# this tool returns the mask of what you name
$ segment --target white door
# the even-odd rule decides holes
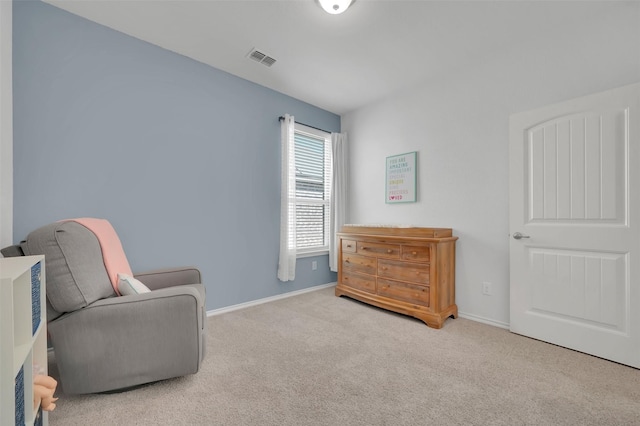
[[[510,123],[510,330],[517,333],[625,364],[640,368],[640,83],[532,111],[511,115]]]

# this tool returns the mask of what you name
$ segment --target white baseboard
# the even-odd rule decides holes
[[[230,306],[207,311],[207,317],[218,315],[235,311],[258,305],[299,295],[306,293],[323,289],[335,286],[338,283],[334,282],[312,287],[265,298]],[[459,312],[459,317],[497,327],[505,329],[509,329],[509,324],[479,316],[476,315]]]
[[[265,298],[243,303],[213,310],[207,311],[207,317],[218,315],[266,303],[302,294],[327,288],[335,286],[336,282],[325,284],[312,287]]]
[[[459,317],[486,324],[489,325],[509,330],[510,324],[502,322],[471,314],[459,312]]]

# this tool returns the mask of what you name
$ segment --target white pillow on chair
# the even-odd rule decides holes
[[[125,274],[118,274],[118,290],[120,294],[124,296],[127,295],[146,293],[152,291],[147,287],[141,282],[135,278],[129,275]]]

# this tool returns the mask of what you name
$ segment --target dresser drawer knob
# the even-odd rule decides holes
[[[414,250],[412,253],[413,256],[416,256],[417,254],[416,250],[415,252]]]
[[[363,246],[362,245],[362,250],[367,250],[368,248],[369,247]]]
[[[350,263],[350,262],[348,259],[343,262],[345,263]]]
[[[350,248],[353,246],[349,244],[345,247]]]
[[[393,250],[389,249],[388,248],[387,253],[392,253],[392,251]]]

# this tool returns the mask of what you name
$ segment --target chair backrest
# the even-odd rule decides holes
[[[103,261],[115,292],[118,293],[118,288],[119,274],[133,275],[130,266],[123,249],[120,239],[111,224],[106,219],[90,218],[76,218],[71,220],[79,223],[93,232],[97,238],[101,247]]]
[[[32,255],[41,254],[45,256],[47,287],[47,298],[52,308],[59,313],[70,312],[83,308],[98,300],[116,295],[103,259],[103,255],[99,240],[91,230],[76,221],[70,220],[46,225],[30,233],[20,245],[26,255]]]

